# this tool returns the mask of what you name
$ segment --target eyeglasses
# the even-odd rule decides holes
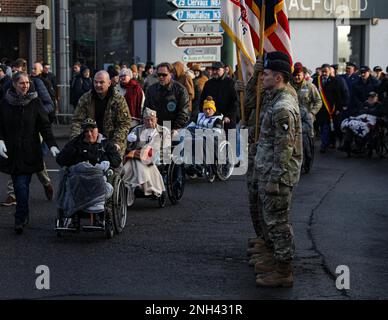
[[[166,77],[169,75],[165,73],[157,73],[157,76],[160,77]]]

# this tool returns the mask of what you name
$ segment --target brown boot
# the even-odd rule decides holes
[[[272,257],[272,253],[268,251],[267,251],[260,254],[255,254],[251,256],[249,262],[248,261],[249,266],[253,266],[262,259],[264,258],[268,258],[267,259]]]
[[[277,263],[275,271],[266,274],[258,275],[256,279],[256,285],[264,287],[293,287],[293,275],[292,266],[291,262],[288,263]]]
[[[261,254],[267,251],[268,251],[267,247],[264,241],[261,243],[257,243],[252,247],[248,249],[247,250],[247,255],[250,256],[256,254]]]
[[[266,255],[262,257],[263,258],[257,260],[256,264],[254,266],[254,270],[255,274],[269,273],[275,271],[276,266],[276,262],[274,259],[272,254],[270,255]]]
[[[265,243],[263,239],[261,238],[249,238],[248,241],[248,248],[252,248],[253,247],[257,244],[263,244]]]

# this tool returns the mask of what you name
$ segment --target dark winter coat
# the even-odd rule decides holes
[[[48,117],[36,92],[30,92],[24,97],[17,96],[14,89],[10,89],[7,93],[5,97],[0,103],[0,140],[4,140],[7,150],[8,159],[0,158],[0,171],[8,174],[17,175],[30,174],[44,170],[41,143],[39,134],[41,134],[44,141],[50,148],[56,144]]]
[[[335,111],[342,111],[342,102],[341,89],[337,79],[333,77],[329,77],[326,83],[327,84],[323,84],[323,88],[327,98],[331,107],[335,107]],[[321,108],[316,117],[318,123],[321,124],[330,123],[330,117],[328,112],[324,104]],[[320,90],[317,77],[313,82],[320,92]],[[322,93],[321,96],[322,98]]]
[[[234,87],[234,81],[225,74],[222,78],[218,79],[213,78],[207,81],[202,92],[200,102],[200,112],[203,112],[203,103],[209,95],[211,96],[215,102],[217,110],[217,113],[222,114],[227,117],[232,121],[229,125],[225,125],[225,129],[231,129],[236,127],[237,115],[237,95],[236,91]]]
[[[2,100],[5,96],[5,95],[9,88],[11,88],[12,84],[12,81],[8,76],[4,76],[4,78],[0,79],[0,100]]]
[[[355,113],[359,111],[368,98],[369,93],[372,92],[376,92],[377,94],[380,85],[380,81],[376,78],[372,76],[370,76],[365,84],[362,79],[363,78],[359,78],[359,79],[354,85],[352,91],[353,91],[354,101],[354,105],[352,106]]]
[[[104,161],[109,161],[112,168],[118,168],[122,161],[121,157],[117,150],[116,146],[100,135],[96,143],[92,144],[88,143],[84,141],[84,135],[83,133],[66,144],[56,159],[57,163],[62,167],[69,167],[79,163],[89,161],[93,166]]]
[[[51,97],[49,92],[46,87],[43,81],[43,80],[38,77],[31,77],[32,87],[31,85],[31,90],[35,90],[37,92],[39,99],[40,99],[47,114],[53,113],[55,109],[54,105],[54,102]]]
[[[82,76],[82,73],[75,77],[75,78],[71,88],[72,95],[71,96],[71,103],[75,109],[82,95],[89,91],[93,88],[93,84],[91,78],[86,78]]]
[[[158,124],[163,126],[163,121],[171,121],[171,129],[174,130],[183,128],[188,124],[189,118],[189,97],[185,87],[176,81],[172,80],[170,84],[166,87],[162,86],[158,83],[155,84],[148,88],[146,95],[145,106],[157,112]]]

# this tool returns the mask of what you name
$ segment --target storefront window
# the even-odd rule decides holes
[[[70,1],[70,18],[71,20],[70,37],[72,52],[72,60],[81,62],[96,70],[101,69],[110,64],[124,62],[122,61],[132,62],[133,50],[131,38],[133,13],[132,15],[132,1],[124,0],[110,0],[108,6],[106,1],[96,0],[90,0],[88,1]]]

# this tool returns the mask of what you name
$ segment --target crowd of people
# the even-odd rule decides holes
[[[15,232],[21,235],[29,217],[29,186],[32,174],[37,173],[49,201],[53,198],[53,188],[43,160],[44,156],[49,150],[61,166],[75,165],[85,161],[103,168],[118,167],[117,159],[121,159],[125,182],[128,187],[128,206],[133,203],[134,188],[141,187],[144,193],[159,195],[165,191],[163,181],[156,167],[161,155],[155,152],[153,145],[157,136],[164,142],[161,149],[172,147],[172,141],[184,129],[232,130],[237,127],[249,129],[249,143],[247,182],[251,217],[256,237],[249,240],[250,264],[255,266],[258,286],[291,286],[293,282],[292,262],[294,249],[292,228],[289,218],[293,188],[298,183],[302,166],[308,167],[313,155],[314,138],[318,136],[321,140],[320,153],[326,153],[333,148],[345,151],[350,155],[354,150],[354,141],[361,137],[366,144],[374,129],[387,114],[388,92],[388,77],[379,66],[372,70],[367,66],[358,67],[353,63],[346,63],[346,74],[338,75],[338,65],[323,64],[313,75],[301,62],[292,65],[288,56],[280,52],[273,52],[258,60],[248,83],[237,80],[232,68],[219,61],[206,68],[195,65],[188,69],[182,62],[161,63],[154,68],[152,64],[113,65],[106,70],[95,71],[78,62],[74,63],[71,84],[71,103],[74,108],[71,125],[70,142],[60,151],[52,132],[51,124],[58,108],[55,91],[56,81],[47,63],[35,62],[28,75],[26,60],[19,59],[12,63],[3,59],[0,68],[0,171],[9,175],[8,192],[4,206],[16,205]],[[258,132],[256,127],[257,87],[259,78],[263,84]],[[241,103],[244,107],[244,119],[241,118]],[[240,101],[242,92],[245,100]],[[164,127],[169,121],[169,128]]]

